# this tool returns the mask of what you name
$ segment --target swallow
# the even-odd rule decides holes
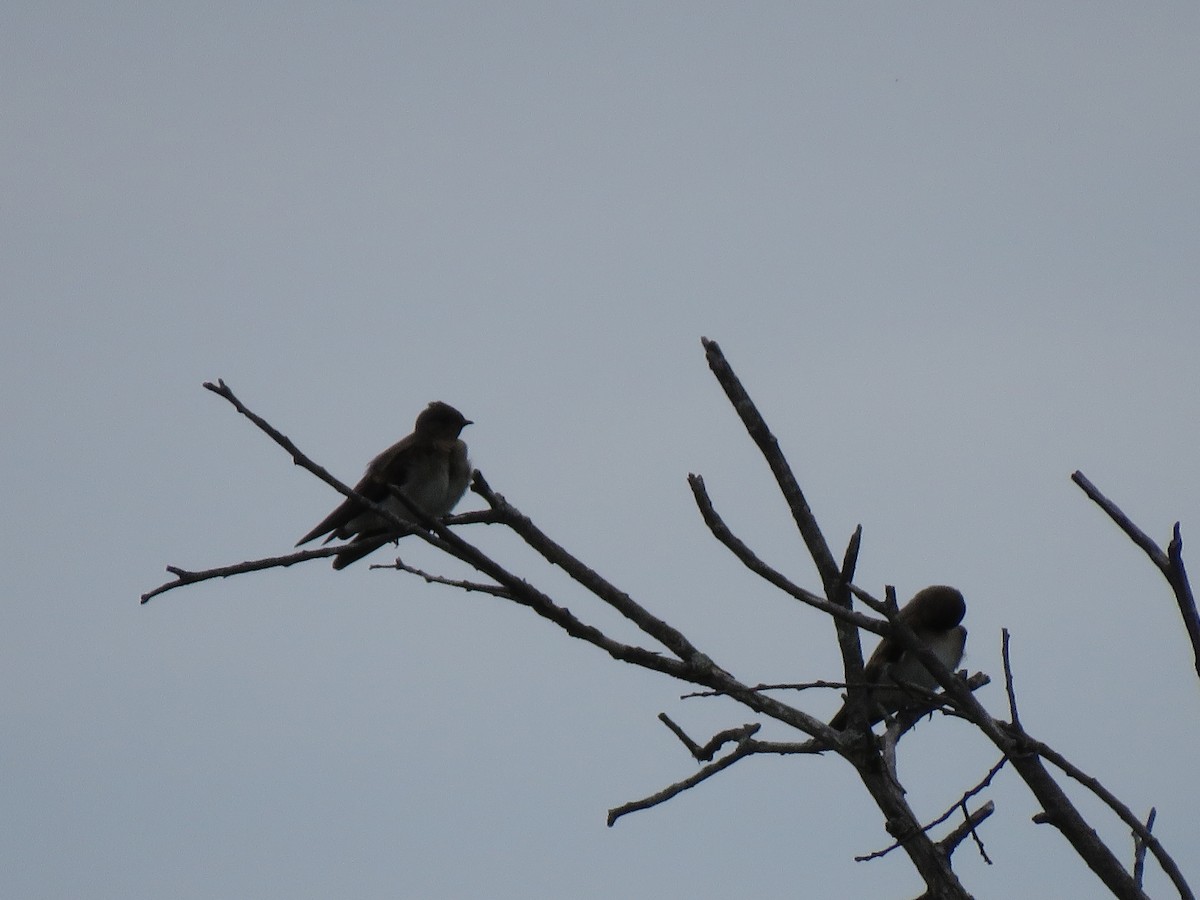
[[[872,726],[887,716],[923,701],[914,691],[905,689],[904,685],[911,684],[929,690],[938,690],[941,686],[918,659],[890,637],[884,637],[875,649],[864,668],[864,679],[868,684],[868,725]],[[965,614],[965,602],[961,592],[949,586],[937,585],[921,589],[899,612],[899,616],[948,669],[954,671],[962,659],[967,631],[961,624]],[[829,723],[831,728],[844,730],[848,717],[847,706],[843,707]]]
[[[472,422],[450,405],[435,400],[417,416],[413,432],[375,457],[369,464],[355,489],[358,493],[383,506],[405,521],[415,523],[413,514],[398,497],[397,493],[430,518],[439,518],[450,512],[466,491],[471,472],[466,445],[459,437],[461,430]],[[346,500],[296,543],[297,547],[327,533],[325,543],[337,539],[369,542],[334,556],[333,569],[340,570],[399,536],[394,525],[350,498]]]

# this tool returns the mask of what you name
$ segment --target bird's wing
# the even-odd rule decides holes
[[[879,682],[887,667],[897,662],[903,655],[904,649],[901,645],[890,638],[886,637],[881,639],[864,666],[864,680],[869,683]]]
[[[364,545],[353,550],[349,550],[337,553],[334,558],[333,565],[334,570],[340,570],[371,553],[388,542],[387,537],[382,537],[366,540],[357,537],[355,541]]]
[[[864,668],[864,676],[867,681],[878,681],[885,672],[887,667],[899,661],[906,651],[903,645],[889,637],[883,637],[872,653]],[[918,637],[922,637],[922,629],[920,623],[921,611],[911,601],[900,609],[898,615],[902,622],[917,632]]]
[[[407,460],[413,441],[410,435],[377,456],[368,466],[362,478],[355,487],[356,492],[377,503],[382,503],[389,496],[391,488],[402,486],[407,479],[409,466]],[[331,532],[335,533],[359,515],[364,510],[357,501],[347,498],[298,542],[296,547]]]
[[[373,477],[385,485],[385,496],[387,485],[398,488],[405,486],[411,475],[414,463],[426,443],[417,440],[417,436],[412,434],[382,452],[368,465],[366,477]]]

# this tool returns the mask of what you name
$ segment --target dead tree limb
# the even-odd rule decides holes
[[[437,522],[412,509],[418,528],[361,496],[304,455],[291,440],[246,407],[222,381],[204,387],[223,397],[292,456],[293,462],[395,525],[398,537],[409,533],[478,572],[484,580],[451,578],[396,562],[391,567],[431,582],[511,600],[615,658],[704,689],[698,693],[729,697],[759,715],[787,725],[808,737],[795,743],[756,739],[759,722],[726,729],[701,746],[665,715],[663,719],[703,768],[648,797],[609,810],[609,824],[633,811],[659,805],[752,755],[834,753],[851,762],[884,816],[885,827],[908,856],[926,884],[926,898],[969,898],[950,865],[952,852],[969,833],[983,849],[975,828],[992,813],[991,803],[969,812],[966,801],[984,788],[1005,761],[1013,766],[1043,806],[1037,820],[1053,823],[1116,897],[1142,899],[1141,868],[1131,877],[1077,811],[1042,764],[1044,758],[1075,779],[1082,774],[1044,744],[1027,735],[1019,722],[1006,636],[1004,658],[1011,722],[993,719],[972,693],[987,677],[978,673],[967,681],[947,669],[902,620],[891,588],[882,602],[852,582],[862,543],[861,527],[851,536],[840,564],[834,558],[780,445],[715,342],[702,340],[709,366],[768,464],[821,580],[821,594],[806,590],[764,562],[736,537],[717,513],[700,476],[688,477],[694,497],[709,530],[748,568],[787,594],[833,618],[851,711],[846,731],[835,731],[823,721],[766,693],[775,686],[745,684],[692,643],[687,637],[554,541],[475,472],[471,489],[487,503],[489,509]],[[914,709],[890,724],[882,739],[866,726],[863,671],[860,629],[890,637],[921,661],[943,690],[927,699],[928,709],[945,705],[953,715],[969,720],[1002,751],[1002,762],[956,804],[965,821],[937,843],[926,832],[947,817],[924,826],[918,821],[888,760],[900,736],[925,710]],[[575,583],[622,615],[662,650],[618,641],[574,615],[568,609],[461,536],[453,526],[477,523],[505,526],[551,565],[564,570]],[[143,601],[171,589],[204,580],[289,565],[343,551],[344,545],[198,571],[168,567],[177,579],[143,595]],[[1169,551],[1152,555],[1181,597],[1191,597],[1182,562],[1178,525]],[[1130,825],[1145,851],[1152,852],[1187,900],[1194,900],[1177,868],[1147,828],[1134,818]],[[1133,815],[1113,799],[1110,805],[1124,821]],[[1108,802],[1104,788],[1092,779],[1087,786]],[[853,609],[855,596],[874,616]],[[734,748],[717,760],[715,756],[732,742]]]
[[[1174,524],[1171,540],[1165,552],[1118,507],[1110,500],[1089,480],[1079,470],[1070,477],[1125,533],[1134,543],[1142,549],[1167,580],[1176,598],[1177,604],[1193,649],[1195,671],[1200,678],[1200,616],[1182,557],[1181,527],[1178,521]]]

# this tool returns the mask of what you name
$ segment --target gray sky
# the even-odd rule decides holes
[[[1150,564],[1067,479],[1079,467],[1159,540],[1181,519],[1194,571],[1200,571],[1197,399],[1200,15],[1193,4],[422,4],[16,4],[0,11],[0,271],[3,277],[3,576],[0,886],[5,896],[123,898],[915,896],[920,884],[905,858],[852,862],[887,843],[878,812],[839,759],[750,760],[668,805],[605,828],[605,810],[687,776],[695,765],[654,717],[665,710],[698,738],[748,720],[732,703],[686,700],[668,679],[626,668],[518,608],[358,565],[337,574],[322,562],[186,589],[137,606],[168,563],[199,568],[285,551],[339,500],[199,383],[217,378],[347,481],[435,398],[464,410],[474,462],[512,502],[746,682],[838,677],[831,624],[749,576],[702,528],[684,479],[699,471],[728,522],[767,559],[811,587],[817,580],[770,476],[706,368],[698,337],[717,338],[776,432],[834,546],[865,527],[859,582],[875,590],[953,583],[968,597],[968,666],[999,676],[1000,628],[1010,628],[1024,723],[1140,811],[1159,806],[1158,833],[1196,881],[1200,695],[1172,597]],[[999,807],[982,832],[993,867],[964,847],[956,867],[976,897],[1096,897],[1099,884],[1046,825],[1024,786],[1005,772],[988,795]],[[962,724],[938,717],[904,739],[899,764],[917,811],[930,817],[952,803],[994,763],[994,751]],[[628,629],[500,534],[479,527],[468,532],[591,621],[628,638]],[[1075,790],[1103,836],[1128,859],[1128,831]],[[403,544],[406,560],[453,573],[423,547]],[[998,714],[1005,708],[999,679],[980,696]],[[833,694],[805,698],[814,714],[832,714]],[[1167,892],[1152,864],[1150,892]]]

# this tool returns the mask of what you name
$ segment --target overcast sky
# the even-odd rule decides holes
[[[1004,714],[999,630],[1009,627],[1024,724],[1144,814],[1158,806],[1157,832],[1198,887],[1200,692],[1172,596],[1152,566],[1068,480],[1080,468],[1164,544],[1180,519],[1193,569],[1200,573],[1199,395],[1200,282],[1200,14],[1194,4],[766,3],[108,4],[8,2],[0,13],[0,211],[3,618],[0,634],[0,894],[44,898],[915,897],[921,884],[905,857],[852,861],[889,843],[877,809],[837,757],[746,761],[667,805],[605,827],[606,810],[690,775],[696,764],[654,717],[665,710],[699,740],[749,717],[721,700],[680,700],[681,685],[616,663],[519,607],[359,564],[337,573],[321,562],[200,585],[137,604],[171,564],[201,568],[284,552],[340,499],[200,384],[219,377],[323,465],[350,481],[435,398],[465,412],[473,461],[511,502],[745,682],[838,678],[832,625],[746,573],[703,529],[684,478],[698,471],[732,527],[768,560],[811,588],[819,582],[767,470],[705,366],[700,335],[718,340],[780,439],[837,554],[857,523],[865,528],[858,582],[875,591],[950,582],[967,596],[968,666],[994,677],[980,698]],[[955,866],[975,897],[1097,897],[1101,888],[1008,771],[986,795],[998,808],[981,833],[993,866],[963,846]],[[995,750],[963,724],[938,716],[901,742],[898,767],[920,816],[940,814],[995,762]],[[492,528],[463,530],[589,620],[628,639],[628,627]],[[1075,789],[1099,833],[1128,861],[1128,830]],[[403,543],[405,560],[459,575],[422,545]],[[834,693],[791,698],[823,717],[839,705]],[[1149,892],[1170,894],[1152,862]]]

